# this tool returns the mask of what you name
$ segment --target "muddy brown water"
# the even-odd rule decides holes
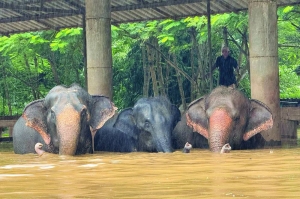
[[[191,153],[186,154],[179,151],[172,153],[144,153],[140,152],[130,153],[117,153],[99,152],[95,154],[91,154],[71,157],[46,154],[40,157],[35,154],[19,155],[15,154],[11,151],[0,152],[0,198],[173,198],[231,198],[235,197],[242,198],[300,198],[300,148],[281,149],[275,149],[233,151],[227,154],[215,154],[203,149],[192,149]]]

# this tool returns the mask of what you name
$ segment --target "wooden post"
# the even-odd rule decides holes
[[[300,120],[300,107],[282,107],[281,110],[281,141],[282,145],[291,146],[297,146],[297,131],[298,123]]]
[[[86,14],[85,10],[84,13],[82,17],[83,29],[83,47],[84,51],[83,49],[84,59],[84,69],[85,85],[84,85],[87,90],[88,90],[88,84],[87,69],[87,50],[86,45],[87,47],[86,40],[86,16],[85,12]]]
[[[104,95],[112,99],[112,63],[111,40],[111,0],[86,0],[86,31],[87,53],[87,62],[88,92],[93,95]]]
[[[277,18],[277,3],[273,0],[249,0],[248,8],[249,18],[249,35],[250,57],[251,89],[251,98],[260,100],[266,104],[272,111],[274,123],[272,129],[261,133],[266,142],[264,146],[273,145],[281,145],[280,122],[280,110],[279,87],[279,78],[278,55],[278,47]]]

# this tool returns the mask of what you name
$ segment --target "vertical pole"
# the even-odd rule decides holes
[[[249,0],[248,13],[249,11],[249,35],[250,57],[251,89],[251,97],[259,100],[265,103],[272,111],[274,123],[272,129],[262,132],[262,135],[266,142],[264,146],[273,145],[281,145],[280,120],[280,111],[279,88],[279,78],[278,55],[278,44],[277,21],[277,3],[273,0]]]
[[[210,0],[207,0],[207,15],[208,23],[207,21],[208,35],[208,62],[210,77],[210,89],[211,91],[213,87],[212,70],[212,61],[211,44],[211,22],[210,5]]]
[[[88,91],[90,94],[95,95],[99,94],[104,95],[112,99],[112,62],[111,39],[111,0],[85,0],[86,6],[86,30],[87,52],[87,61]]]
[[[88,86],[87,84],[88,80],[87,73],[87,50],[86,46],[87,48],[86,41],[86,18],[85,14],[86,12],[84,9],[84,13],[82,17],[83,29],[83,47],[84,63],[84,78],[85,82],[84,82],[86,90],[88,90]]]

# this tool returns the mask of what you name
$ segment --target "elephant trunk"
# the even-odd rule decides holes
[[[209,121],[209,146],[211,151],[214,152],[220,152],[223,146],[224,145],[229,142],[228,141],[230,132],[232,129],[232,119],[228,113],[225,109],[219,108],[221,109],[214,110],[214,111],[211,115]]]
[[[77,112],[73,107],[69,106],[67,106],[57,117],[57,133],[59,141],[59,154],[62,155],[75,155],[78,143],[81,126],[81,122],[80,113]]]
[[[155,144],[156,144],[157,151],[160,152],[169,153],[173,152],[173,150],[171,142],[171,135],[170,131],[158,130],[160,131],[156,131],[154,136],[153,136]],[[168,133],[165,133],[166,132]]]

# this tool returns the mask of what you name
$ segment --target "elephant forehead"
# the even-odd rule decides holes
[[[53,111],[58,115],[63,113],[66,114],[75,114],[79,115],[82,111],[82,110],[87,109],[86,105],[79,103],[73,103],[66,102],[62,103],[57,103],[52,106],[51,109]]]
[[[222,89],[218,88],[220,89],[215,89],[206,99],[206,103],[214,103],[214,102],[226,104],[232,103],[236,106],[240,104],[247,103],[247,101],[249,101],[242,92],[236,89],[233,89],[227,88],[227,91],[226,89]]]
[[[136,115],[142,116],[142,117],[150,119],[164,118],[170,114],[166,108],[167,107],[162,106],[158,104],[152,104],[144,103],[142,104],[138,104],[133,107],[133,113]]]
[[[153,114],[152,111],[152,109],[150,105],[148,104],[138,104],[134,106],[133,109],[133,115],[138,116],[136,117],[141,117],[145,118],[150,119],[152,114]]]
[[[213,100],[209,102],[206,106],[207,106],[206,110],[206,114],[210,117],[213,112],[218,109],[222,108],[222,109],[227,111],[227,113],[231,116],[235,115],[237,111],[237,107],[236,109],[235,104],[230,101],[225,102],[224,99],[220,99],[218,100]]]
[[[78,109],[76,106],[82,107],[81,106],[86,103],[81,96],[74,92],[59,92],[57,93],[52,93],[47,95],[45,99],[46,106],[49,107],[54,107],[61,108],[68,104],[72,104],[75,108],[76,109]],[[82,108],[78,108],[80,109]]]
[[[237,97],[235,98],[229,98],[226,96],[221,96],[217,98],[216,97],[212,98],[209,98],[206,102],[205,106],[207,115],[210,116],[212,112],[216,109],[221,108],[225,109],[229,113],[231,117],[235,117],[241,114],[247,114],[243,112],[247,112],[249,108],[249,100],[246,98]]]
[[[72,105],[68,104],[67,104],[61,112],[61,113],[57,115],[57,118],[58,124],[61,124],[65,126],[71,125],[72,127],[75,123],[76,125],[80,119],[80,114],[76,111]]]

